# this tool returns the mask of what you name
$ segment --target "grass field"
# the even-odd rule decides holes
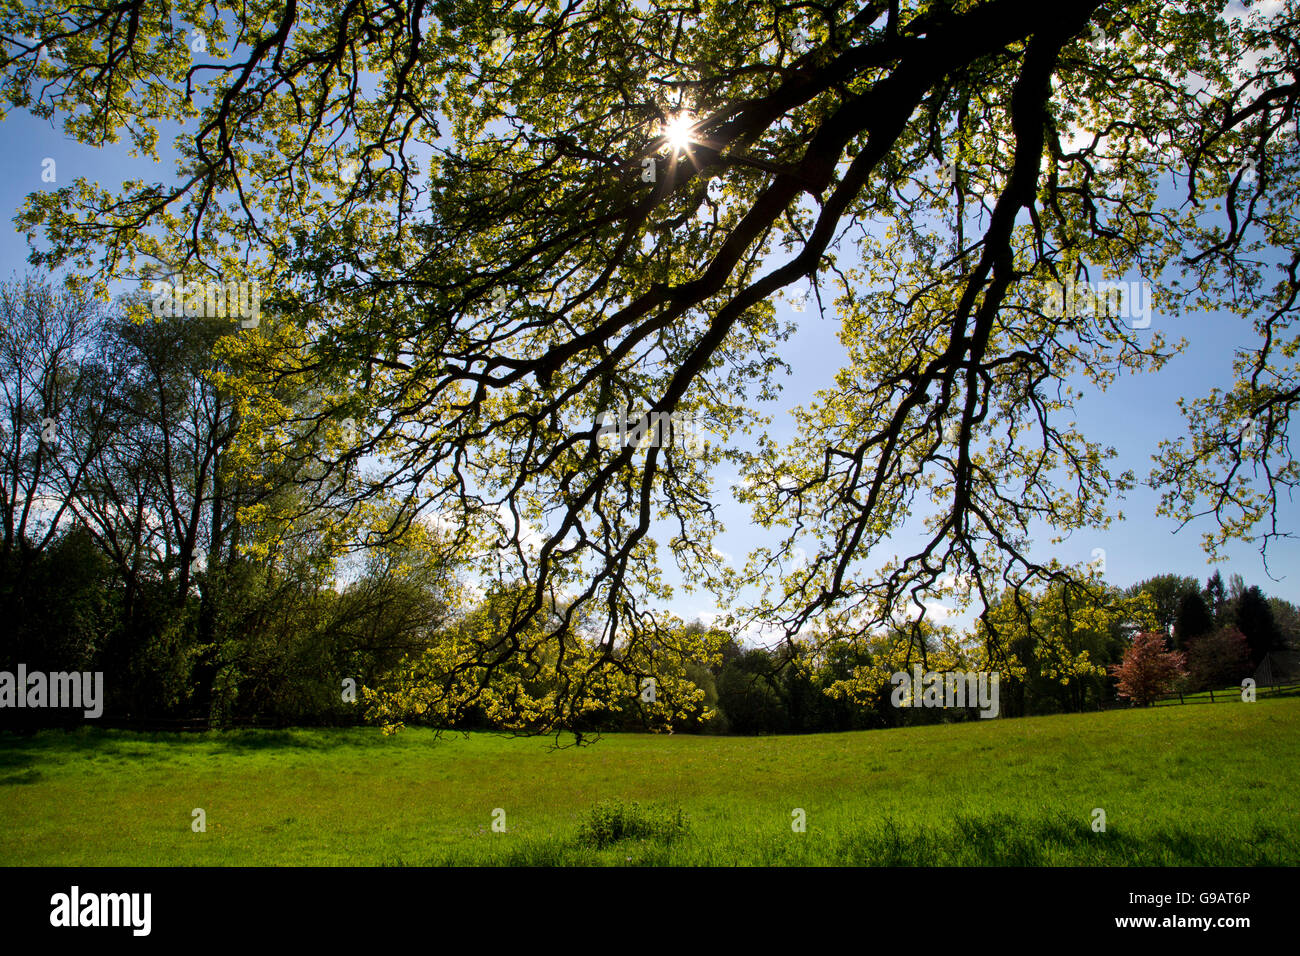
[[[370,729],[235,733],[185,737],[105,731],[45,732],[29,739],[0,734],[0,863],[11,865],[533,864],[1196,865],[1300,863],[1300,698],[1246,704],[1117,711],[844,734],[755,738],[613,735],[587,747],[552,750],[550,740],[406,731],[389,739]],[[207,832],[191,831],[192,809],[206,810]],[[1106,832],[1092,830],[1094,807],[1106,812]],[[492,831],[493,810],[504,809],[506,833]],[[794,809],[805,811],[807,832],[793,832]]]

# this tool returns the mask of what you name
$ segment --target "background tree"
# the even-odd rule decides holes
[[[1204,592],[1206,602],[1214,617],[1216,622],[1224,623],[1222,619],[1224,614],[1228,599],[1227,590],[1222,579],[1221,573],[1217,569],[1207,580]]]
[[[1186,675],[1186,653],[1167,650],[1165,636],[1156,632],[1143,632],[1135,635],[1121,662],[1110,667],[1110,674],[1116,678],[1119,695],[1145,707],[1159,697],[1169,692],[1179,678]]]
[[[1129,588],[1127,592],[1130,597],[1140,592],[1149,595],[1154,606],[1154,620],[1157,627],[1168,633],[1173,632],[1187,595],[1200,594],[1200,584],[1196,578],[1177,574],[1160,574],[1148,578]]]
[[[978,643],[989,649],[988,667],[1003,670],[1000,687],[1010,715],[1083,710],[1111,698],[1105,678],[1107,665],[1119,660],[1135,630],[1149,628],[1156,612],[1151,596],[1141,588],[1131,588],[1125,593],[1094,580],[1081,585],[1064,576],[1038,592],[1009,589],[975,629]]]
[[[1256,585],[1243,590],[1233,609],[1233,617],[1237,628],[1245,637],[1250,649],[1250,658],[1253,666],[1258,666],[1268,652],[1281,646],[1281,636],[1275,623],[1270,605],[1260,588]]]
[[[1300,649],[1300,609],[1293,603],[1277,596],[1269,596],[1269,603],[1282,647],[1293,649]]]
[[[73,495],[81,488],[88,464],[102,447],[106,425],[105,404],[98,402],[109,385],[94,362],[95,340],[102,309],[92,296],[77,290],[59,290],[35,275],[0,284],[0,524],[0,562],[13,565],[19,572],[60,533]]]
[[[1183,594],[1180,600],[1172,634],[1174,647],[1178,649],[1185,649],[1198,638],[1215,631],[1216,617],[1199,591],[1192,591]]]
[[[732,731],[741,734],[765,734],[790,732],[791,728],[790,712],[784,704],[773,671],[773,664],[766,649],[756,648],[747,651],[738,659],[724,668],[717,682],[718,701]]]
[[[1194,639],[1187,652],[1187,672],[1193,689],[1219,688],[1236,684],[1253,673],[1249,644],[1241,631],[1233,627],[1225,627]]]

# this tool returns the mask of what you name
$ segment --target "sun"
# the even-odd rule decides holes
[[[670,148],[676,151],[686,150],[694,141],[693,134],[695,126],[695,117],[693,113],[684,111],[670,117],[663,123],[661,132]]]

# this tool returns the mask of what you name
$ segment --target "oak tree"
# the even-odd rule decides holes
[[[1072,424],[1076,401],[1121,373],[1160,368],[1176,347],[1159,332],[1188,311],[1217,310],[1253,326],[1255,346],[1238,357],[1235,382],[1187,400],[1188,432],[1170,437],[1154,472],[1166,511],[1184,521],[1209,513],[1211,549],[1232,536],[1276,540],[1278,499],[1298,479],[1287,431],[1300,391],[1293,326],[1297,289],[1296,127],[1300,60],[1293,3],[1234,13],[1223,0],[1063,0],[693,1],[269,0],[233,9],[191,1],[117,0],[95,7],[38,0],[0,12],[7,104],[62,118],[70,135],[102,146],[123,138],[147,157],[174,132],[174,174],[106,186],[84,180],[31,197],[21,216],[39,265],[74,267],[97,279],[255,279],[265,291],[263,324],[238,335],[241,439],[247,461],[307,459],[332,508],[360,514],[377,498],[402,501],[401,521],[372,523],[375,543],[400,534],[417,513],[435,516],[512,596],[501,632],[465,643],[438,667],[487,692],[487,675],[545,647],[560,686],[544,698],[556,724],[571,722],[606,681],[655,646],[695,654],[654,611],[670,559],[688,582],[717,591],[738,627],[757,621],[793,634],[870,635],[907,621],[919,629],[934,595],[955,592],[987,609],[1013,591],[1079,575],[1033,557],[1030,532],[1104,526],[1134,474],[1112,469],[1113,449]],[[774,308],[784,294],[835,316],[850,360],[797,415],[797,437],[779,446],[751,405],[777,394],[788,326]],[[719,556],[716,472],[726,463],[739,469],[738,495],[773,536],[738,569]],[[629,410],[669,422],[667,441],[609,444],[601,425]],[[565,656],[575,620],[595,609],[595,650]],[[909,516],[924,523],[919,542],[904,549],[891,537]],[[704,445],[673,440],[686,418],[708,425]],[[313,412],[275,398],[287,386],[316,395]],[[995,617],[982,619],[993,659],[1006,646]]]

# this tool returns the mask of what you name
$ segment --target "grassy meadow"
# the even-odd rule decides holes
[[[1229,865],[1300,864],[1300,698],[1284,698],[1248,704],[1152,708],[827,735],[763,737],[608,735],[589,746],[554,749],[555,740],[408,730],[389,738],[372,729],[251,731],[185,736],[95,730],[0,736],[0,865],[822,865]],[[206,832],[192,832],[192,809],[206,811]],[[1106,811],[1106,832],[1093,832],[1094,808]],[[795,809],[803,810],[807,831],[794,832]],[[497,809],[504,811],[505,833],[492,830]]]

